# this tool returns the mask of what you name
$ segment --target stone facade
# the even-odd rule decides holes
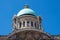
[[[43,31],[43,28],[42,28],[42,17],[41,16],[36,16],[36,15],[34,15],[34,11],[32,11],[31,9],[29,9],[28,5],[25,5],[25,8],[18,13],[17,15],[14,15],[14,17],[13,17],[13,28],[14,29],[12,33],[6,36],[0,36],[0,40],[60,40],[60,36],[54,36],[54,35],[52,36],[51,34],[49,34]],[[22,14],[20,14],[21,12]],[[26,10],[27,10],[27,11]],[[33,13],[33,14],[32,14]],[[19,15],[18,14],[19,14]],[[17,16],[18,15],[18,16]]]

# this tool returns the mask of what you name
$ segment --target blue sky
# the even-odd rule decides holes
[[[12,19],[14,14],[17,14],[24,6],[24,4],[28,4],[32,10],[33,9],[35,12],[36,16],[42,16],[42,20],[43,18],[42,22],[42,26],[45,32],[48,32],[50,34],[56,35],[54,34],[58,35],[56,34],[60,34],[60,30],[59,32],[60,28],[60,1],[58,0],[0,0],[0,35],[7,35],[12,32],[13,28],[12,23],[13,20]]]

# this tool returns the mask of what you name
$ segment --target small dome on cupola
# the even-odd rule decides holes
[[[20,10],[17,15],[17,16],[26,15],[27,14],[34,15],[35,12],[31,9],[30,9],[28,5],[24,5],[24,9]]]

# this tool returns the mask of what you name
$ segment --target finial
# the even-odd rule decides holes
[[[24,8],[28,8],[30,7],[26,4],[25,3]]]

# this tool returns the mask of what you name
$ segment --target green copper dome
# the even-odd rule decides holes
[[[34,15],[35,12],[26,5],[25,5],[23,10],[22,8],[22,10],[18,12],[17,16],[24,15],[25,14],[29,14]]]

